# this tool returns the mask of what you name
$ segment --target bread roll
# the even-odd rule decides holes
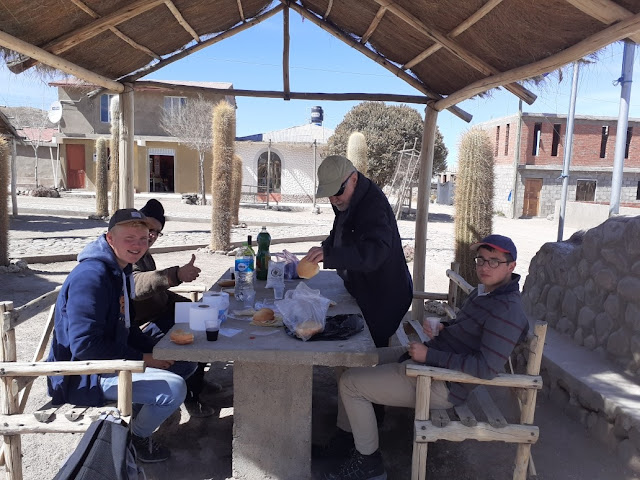
[[[307,339],[320,332],[324,329],[323,325],[318,322],[314,320],[308,320],[298,324],[295,328],[295,332],[298,337],[305,339]]]
[[[184,345],[193,343],[194,339],[193,333],[181,329],[177,329],[172,331],[170,335],[170,340],[175,343],[180,345]]]
[[[316,275],[320,269],[319,265],[310,261],[304,258],[297,264],[297,273],[300,278],[309,279]]]
[[[273,321],[275,314],[273,310],[269,308],[262,308],[256,312],[253,316],[253,322],[257,324]]]

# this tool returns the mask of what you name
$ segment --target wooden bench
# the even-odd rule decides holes
[[[491,380],[481,379],[458,371],[421,365],[407,365],[406,374],[417,378],[417,383],[412,466],[412,480],[426,480],[427,443],[443,440],[460,442],[469,439],[480,441],[498,441],[518,444],[513,476],[514,480],[525,480],[528,472],[535,477],[535,468],[530,453],[531,445],[537,441],[539,434],[538,427],[533,424],[537,391],[542,388],[542,380],[539,374],[547,326],[546,322],[537,322],[524,344],[516,348],[514,355],[524,353],[527,360],[525,374],[515,374],[509,358],[509,373],[500,374]],[[430,387],[433,380],[480,385],[474,389],[466,403],[449,410],[430,410]],[[520,414],[517,422],[510,424],[490,395],[487,386],[516,388]],[[455,318],[455,300],[458,287],[467,294],[474,288],[458,275],[453,265],[447,272],[450,282],[449,294],[431,294],[417,291],[414,298],[433,299],[447,298],[446,314],[451,318]],[[407,330],[414,330],[409,334],[418,336],[423,341],[428,341],[419,322],[407,317],[396,333],[400,342],[408,341]]]
[[[0,406],[0,433],[4,439],[4,446],[0,456],[0,465],[6,465],[6,477],[10,480],[22,480],[21,435],[29,433],[83,433],[102,412],[118,408],[121,417],[128,421],[132,411],[132,373],[144,372],[144,361],[113,360],[58,362],[42,362],[54,327],[55,303],[60,289],[59,287],[14,310],[12,302],[0,302],[0,330],[2,334],[2,349],[0,357],[0,381],[3,395]],[[28,414],[24,412],[34,380],[41,376],[102,374],[118,374],[118,402],[101,407],[88,407],[65,404],[56,406],[49,402]],[[31,362],[18,362],[14,328],[48,308],[48,316]],[[178,293],[188,293],[192,301],[196,301],[206,289],[205,285],[191,284],[171,288]]]

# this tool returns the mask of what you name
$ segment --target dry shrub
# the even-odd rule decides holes
[[[232,195],[234,144],[235,120],[235,109],[228,103],[223,101],[214,106],[212,124],[213,146],[212,182],[211,180],[212,200],[211,241],[210,248],[215,251],[230,249],[230,243],[232,212]]]

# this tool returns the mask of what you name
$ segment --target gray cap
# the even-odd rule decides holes
[[[347,176],[356,169],[350,160],[343,156],[339,155],[333,155],[325,158],[318,169],[318,188],[316,197],[327,197],[335,195],[340,189],[341,185]]]

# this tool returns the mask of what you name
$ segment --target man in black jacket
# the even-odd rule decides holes
[[[396,221],[388,200],[379,187],[357,170],[346,157],[336,155],[327,157],[318,168],[318,186],[317,197],[328,197],[336,215],[331,233],[322,243],[322,247],[312,247],[305,258],[315,263],[322,261],[325,268],[335,269],[344,281],[345,287],[356,300],[364,316],[376,347],[386,347],[411,303],[413,292],[412,280],[406,262]]]

